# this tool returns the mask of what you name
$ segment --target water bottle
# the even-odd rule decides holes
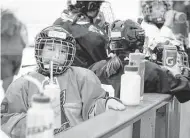
[[[44,95],[48,96],[50,99],[52,109],[53,107],[55,118],[55,128],[60,128],[61,126],[61,112],[60,114],[61,109],[59,108],[61,108],[60,103],[60,95],[61,91],[56,77],[53,78],[55,79],[51,79],[54,81],[48,80],[47,79],[47,84],[45,84],[44,89]]]
[[[145,68],[145,54],[141,53],[130,53],[129,56],[129,62],[134,62],[135,64],[136,66],[137,64],[138,70],[138,74],[140,75],[141,79],[141,85],[140,89],[141,93],[140,91],[141,100],[143,100],[144,88],[144,82]]]
[[[32,99],[32,104],[27,113],[26,122],[26,127],[27,125],[26,132],[26,138],[54,138],[54,113],[52,108],[51,107],[50,103],[50,99],[46,96],[42,94],[35,94]]]
[[[141,78],[139,74],[138,73],[138,67],[133,65],[133,63],[130,63],[130,65],[126,65],[124,68],[124,73],[121,77],[121,83],[120,98],[122,102],[126,105],[136,105],[140,104],[140,90]]]

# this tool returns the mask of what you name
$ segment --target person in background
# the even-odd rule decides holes
[[[187,22],[185,23],[178,24],[174,24],[174,29],[173,29],[174,34],[181,34],[184,38],[184,43],[185,49],[189,49],[190,48],[189,46],[188,37],[189,33],[190,17],[190,5],[189,1],[173,1],[173,10],[175,10],[175,11],[184,13],[187,17]]]
[[[141,24],[142,28],[145,29],[146,35],[147,36],[150,38],[155,38],[160,33],[160,29],[164,26],[165,21],[164,14],[168,11],[172,9],[172,4],[167,0],[158,1],[156,0],[151,1],[149,0],[144,0],[146,1],[141,1],[141,7],[143,18],[143,20]],[[154,33],[150,34],[150,33],[152,29]]]
[[[188,6],[185,6],[184,1],[173,1],[163,0],[159,1],[155,0],[153,1],[147,0],[141,2],[143,16],[144,20],[141,24],[142,28],[145,30],[146,40],[145,38],[145,43],[146,47],[144,48],[144,52],[146,56],[150,56],[149,46],[156,41],[153,39],[159,39],[161,38],[165,40],[165,39],[169,39],[180,42],[180,49],[178,49],[178,53],[182,53],[183,54],[179,55],[183,57],[181,58],[187,60],[188,64],[186,64],[185,68],[188,68],[189,68],[189,64],[188,57],[189,59],[188,52],[189,54],[188,31],[188,21],[189,15],[188,10]],[[186,69],[187,75],[190,73],[188,73],[188,69]],[[176,18],[179,17],[181,18]]]
[[[1,9],[1,74],[2,86],[4,90],[5,91],[6,91],[8,87],[13,80],[14,76],[17,75],[17,74],[20,69],[21,64],[22,60],[22,54],[23,50],[26,46],[28,41],[27,34],[26,26],[18,20],[14,14],[10,10],[6,9]]]
[[[189,27],[188,35],[187,46],[187,50],[186,48],[189,59],[189,66],[190,64],[190,1],[186,1],[188,2],[185,4],[185,10],[182,12],[185,12],[187,16],[188,23],[189,23],[188,27]]]
[[[180,12],[184,12],[184,16],[188,14],[189,13],[184,10],[186,9],[183,3],[185,2],[181,1],[175,1],[163,0],[159,1],[155,0],[151,1],[150,0],[146,0],[141,2],[141,6],[143,17],[143,21],[141,24],[141,25],[145,31],[146,37],[146,41],[148,41],[147,43],[151,42],[154,38],[159,37],[168,37],[172,39],[178,39],[177,36],[182,35],[184,36],[182,37],[187,37],[187,23],[186,21],[182,22],[178,21],[178,18],[176,21],[176,14]],[[185,44],[184,47],[186,47]]]
[[[71,66],[73,62],[75,56],[76,48],[76,42],[74,38],[69,31],[62,27],[58,26],[51,26],[44,29],[36,36],[35,43],[35,56],[38,66],[38,70],[34,72],[30,72],[28,75],[38,80],[43,83],[44,89],[49,84],[50,70],[54,71],[53,72],[53,80],[59,91],[53,91],[49,93],[44,92],[44,94],[50,97],[52,102],[51,103],[55,113],[55,127],[54,134],[57,134],[72,127],[105,111],[111,108],[117,110],[124,110],[125,107],[120,100],[112,97],[108,97],[105,91],[101,87],[100,81],[97,77],[93,72],[89,70],[84,68]],[[39,93],[37,86],[27,80],[22,76],[11,84],[7,90],[5,97],[1,105],[4,109],[1,109],[1,127],[4,132],[8,135],[12,137],[18,137],[20,138],[25,137],[26,119],[26,113],[28,109],[31,105],[31,99],[34,94]],[[50,66],[50,62],[53,62],[52,69]]]
[[[145,39],[145,33],[141,26],[135,22],[131,20],[126,20],[124,21],[117,21],[113,23],[111,30],[113,32],[117,32],[117,35],[120,31],[120,34],[118,38],[111,39],[108,48],[109,57],[105,60],[100,61],[92,65],[90,68],[99,78],[103,84],[112,85],[115,91],[115,97],[120,98],[120,90],[121,76],[124,72],[124,66],[128,64],[128,59],[129,53],[142,52]],[[175,95],[181,104],[182,103],[190,100],[190,83],[189,79],[180,75],[180,71],[177,65],[173,69],[163,67],[153,62],[147,61],[145,63],[144,90],[145,93],[165,93]]]
[[[27,33],[26,26],[17,19],[13,12],[12,12],[8,9],[1,9],[1,70],[0,89],[0,103],[1,103],[4,97],[4,94],[8,87],[12,82],[15,75],[17,75],[18,71],[19,71],[22,59],[22,52],[25,47],[27,44]],[[5,133],[0,130],[0,133],[1,137],[5,138],[9,138],[8,137]]]
[[[54,23],[54,25],[59,25],[68,28],[77,41],[76,52],[76,56],[74,60],[73,65],[87,68],[94,63],[98,61],[102,60],[106,58],[106,51],[105,46],[107,45],[108,41],[108,37],[104,29],[97,24],[96,24],[98,15],[100,10],[100,8],[104,0],[87,1],[75,0],[68,0],[67,3],[68,6],[66,10],[64,10],[61,17],[57,19]]]

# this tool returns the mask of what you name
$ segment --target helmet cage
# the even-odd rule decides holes
[[[149,0],[142,3],[142,12],[146,21],[158,24],[159,23],[164,23],[165,19],[164,18],[165,12],[173,8],[170,6],[172,5],[171,2],[170,2],[166,0],[162,0],[150,1]]]
[[[189,67],[189,65],[188,56],[186,52],[182,51],[178,51],[179,55],[180,60],[179,58],[179,60],[181,65],[185,67]]]
[[[59,54],[57,55],[65,54],[65,59],[63,62],[59,63],[57,62],[53,63],[53,74],[55,75],[59,75],[65,72],[71,65],[73,63],[76,51],[76,44],[74,38],[71,36],[67,36],[66,39],[57,38],[49,37],[47,36],[46,32],[41,31],[43,32],[37,36],[35,43],[35,56],[38,67],[38,69],[42,74],[47,75],[50,73],[50,64],[50,59],[45,57],[42,57],[42,51],[44,47],[48,45],[49,46],[53,49],[52,50],[55,48],[55,44],[58,45],[60,45],[61,49],[60,47]],[[48,61],[49,63],[46,63]],[[44,62],[45,60],[46,62]]]
[[[123,42],[119,40],[111,40],[109,45],[110,51],[124,50],[126,49],[124,46]]]

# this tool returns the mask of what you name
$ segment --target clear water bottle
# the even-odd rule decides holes
[[[52,109],[53,107],[54,112],[55,124],[54,123],[55,128],[60,128],[61,126],[61,112],[60,114],[61,109],[60,102],[61,101],[60,96],[61,91],[59,85],[59,84],[56,77],[53,79],[52,80],[54,81],[49,81],[49,79],[47,83],[44,87],[44,95],[48,96],[50,99]]]
[[[42,94],[37,94],[33,96],[32,101],[32,105],[29,109],[27,113],[27,117],[26,126],[27,126],[26,131],[26,138],[54,138],[54,112],[52,108],[51,107],[50,103],[50,99],[46,96]]]
[[[124,70],[124,74],[121,77],[121,83],[120,98],[125,105],[139,105],[140,103],[140,96],[141,78],[139,74],[138,73],[138,67],[133,65],[132,64],[131,62],[130,65],[126,65]]]

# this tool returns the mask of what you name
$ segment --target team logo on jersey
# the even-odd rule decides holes
[[[62,90],[60,93],[60,105],[61,111],[60,109],[61,115],[61,121],[60,119],[61,123],[61,127],[55,129],[54,132],[55,135],[67,130],[68,129],[71,127],[69,120],[66,115],[65,110],[63,105],[65,104],[66,98],[66,90]]]
[[[103,35],[105,34],[99,29],[93,25],[90,25],[88,29],[89,31],[93,32]]]
[[[1,105],[1,113],[8,113],[8,103],[6,102],[2,102]]]

